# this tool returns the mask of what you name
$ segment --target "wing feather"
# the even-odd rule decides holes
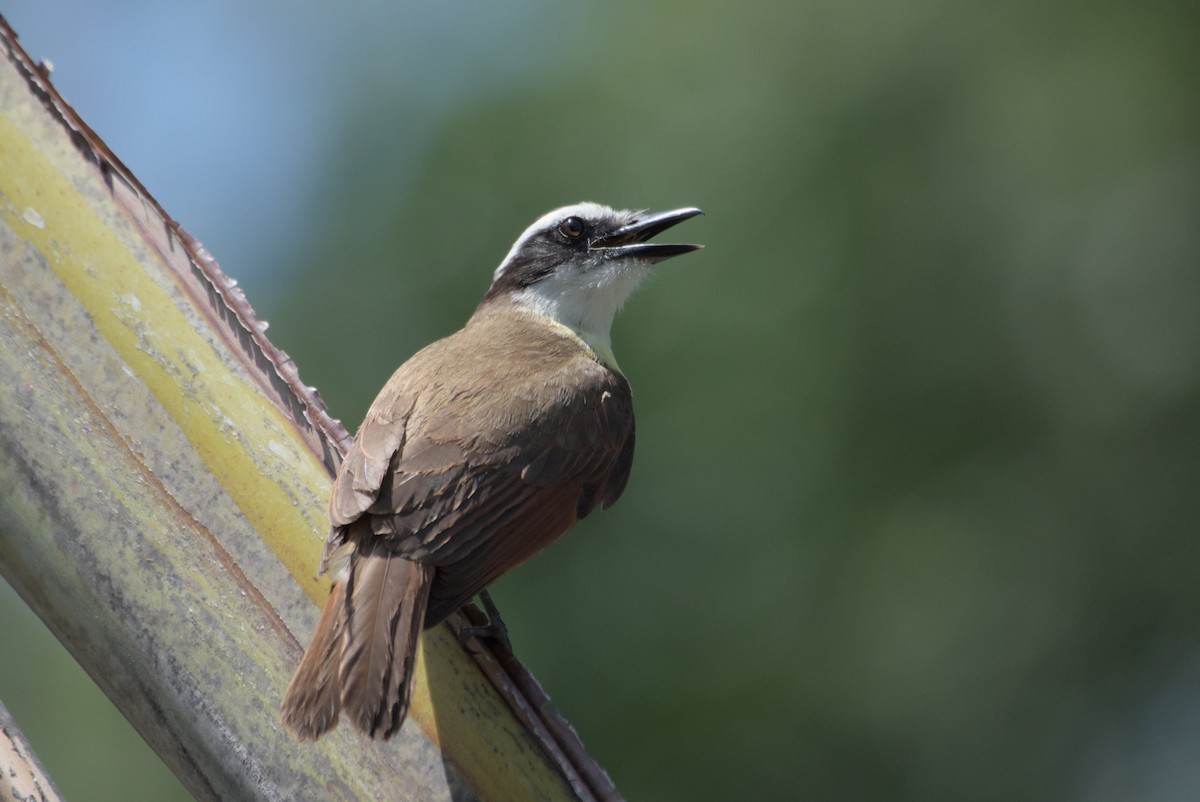
[[[611,505],[624,489],[632,460],[634,423],[630,389],[623,375],[600,364],[582,343],[549,326],[518,342],[504,340],[506,330],[489,330],[483,322],[429,347],[402,366],[371,408],[340,469],[331,501],[332,545],[343,542],[351,522],[367,517],[370,527],[354,527],[355,531],[372,533],[371,541],[404,558],[436,567],[426,623],[442,619],[501,574],[543,549],[599,504]],[[361,542],[359,552],[375,547]],[[472,384],[485,376],[488,385]]]

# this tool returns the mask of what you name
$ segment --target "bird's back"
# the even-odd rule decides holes
[[[612,504],[625,486],[632,459],[634,424],[630,389],[622,374],[600,363],[587,345],[562,325],[518,308],[500,308],[477,314],[462,330],[423,349],[397,370],[372,406],[340,470],[331,502],[332,541],[343,539],[353,523],[361,538],[379,539],[401,556],[437,567],[425,622],[440,620],[474,596],[495,578],[550,544],[599,503]]]

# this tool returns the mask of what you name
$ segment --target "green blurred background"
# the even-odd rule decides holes
[[[273,336],[351,429],[397,363],[466,320],[514,237],[545,210],[583,198],[626,207],[702,206],[707,213],[679,230],[707,250],[663,266],[616,321],[614,347],[635,391],[640,435],[632,480],[622,502],[495,586],[516,648],[630,799],[1193,800],[1200,798],[1200,30],[1195,3],[1171,2],[682,2],[390,4],[221,0],[199,8],[123,0],[105,4],[19,0],[3,10],[29,50],[56,63],[56,84],[168,209],[240,280]],[[181,799],[184,793],[6,586],[0,608],[7,649],[0,657],[0,693],[70,800]]]

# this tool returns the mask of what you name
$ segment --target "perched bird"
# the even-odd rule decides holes
[[[343,710],[353,726],[374,739],[396,734],[406,716],[419,634],[468,602],[496,578],[542,550],[597,506],[615,503],[627,483],[633,456],[635,427],[630,388],[614,360],[609,333],[615,313],[655,262],[701,248],[691,244],[655,244],[648,239],[702,212],[691,207],[652,215],[583,202],[547,213],[522,233],[496,271],[486,295],[462,330],[424,348],[398,368],[373,402],[337,473],[330,502],[331,529],[320,571],[332,570],[335,583],[308,648],[283,698],[282,724],[297,740],[315,739],[335,727]]]

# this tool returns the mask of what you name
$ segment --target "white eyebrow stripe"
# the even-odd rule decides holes
[[[508,253],[494,272],[493,282],[499,279],[515,256],[530,239],[537,234],[548,229],[551,225],[572,216],[594,219],[617,214],[612,208],[592,202],[582,202],[556,209],[545,214],[537,220],[524,231],[513,244]]]

